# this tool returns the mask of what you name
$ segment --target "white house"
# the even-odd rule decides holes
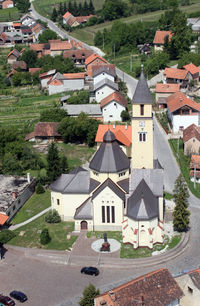
[[[42,89],[47,88],[49,80],[56,74],[56,69],[54,69],[47,72],[43,73],[42,73],[39,75],[41,86]]]
[[[166,98],[167,108],[167,113],[169,118],[171,122],[173,132],[176,133],[183,130],[192,124],[194,124],[198,126],[200,125],[200,104],[188,98],[181,92],[178,92]]]
[[[111,94],[102,100],[100,105],[102,112],[104,122],[122,121],[121,116],[122,111],[126,110],[126,109],[128,106],[128,102],[124,96],[120,93],[115,91],[115,92]]]
[[[96,65],[92,66],[92,70],[93,84],[95,85],[101,81],[105,79],[109,79],[110,81],[115,82],[116,75],[115,66],[116,65],[110,64],[106,64],[104,65]]]
[[[118,90],[118,84],[117,84],[106,78],[101,81],[95,84],[93,88],[93,91],[90,92],[90,102],[95,101],[99,103],[102,102],[100,101],[114,92]]]

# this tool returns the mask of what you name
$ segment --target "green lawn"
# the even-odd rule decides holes
[[[186,156],[184,155],[183,146],[183,142],[182,138],[179,142],[179,154],[177,154],[178,148],[178,140],[174,139],[170,139],[172,140],[169,140],[170,145],[175,157],[176,157],[177,161],[178,162],[182,173],[187,183],[190,190],[196,197],[200,198],[200,184],[196,183],[196,188],[194,188],[194,184],[195,183],[191,182],[189,173],[190,169],[190,156]]]
[[[167,193],[169,192],[164,191],[164,199],[168,200],[172,200],[173,198],[173,194]]]
[[[16,235],[16,237],[9,241],[9,244],[22,247],[37,248],[49,249],[64,250],[69,250],[78,237],[73,235],[69,240],[66,235],[74,230],[74,222],[61,222],[57,224],[49,224],[44,221],[44,216],[42,216],[28,224],[14,231]],[[41,245],[40,240],[40,233],[44,228],[48,228],[51,239],[52,238],[50,243],[46,245]]]
[[[25,221],[30,218],[36,215],[51,205],[50,198],[50,191],[46,189],[45,193],[41,194],[36,194],[35,192],[23,206],[12,220],[12,224],[18,224]]]
[[[20,14],[20,13],[16,7],[12,7],[14,8],[2,9],[0,9],[0,22],[4,22],[17,21],[19,20],[22,14]]]

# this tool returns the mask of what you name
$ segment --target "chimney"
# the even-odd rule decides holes
[[[114,122],[113,127],[114,130],[116,126]]]
[[[27,173],[27,180],[29,184],[31,182],[30,177],[30,173]]]
[[[13,202],[17,197],[18,194],[17,191],[13,191],[11,195],[12,197]]]
[[[126,131],[128,128],[128,126],[126,122],[125,129]]]
[[[109,293],[111,300],[115,302],[115,293],[111,290],[110,289]]]

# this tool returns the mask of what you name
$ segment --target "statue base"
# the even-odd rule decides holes
[[[104,242],[102,245],[102,247],[100,249],[101,252],[110,252],[110,244],[108,242]]]

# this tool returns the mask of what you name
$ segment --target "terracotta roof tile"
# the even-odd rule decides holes
[[[165,76],[166,74],[166,78],[180,79],[183,80],[186,78],[188,71],[184,69],[170,68],[165,68],[164,73]]]
[[[178,93],[175,93],[166,98],[166,101],[169,111],[172,113],[177,110],[186,105],[195,110],[199,112],[200,110],[200,103],[198,103],[188,98],[181,92],[176,92]]]
[[[0,225],[4,225],[9,218],[10,217],[2,213],[0,213]]]
[[[69,58],[79,60],[88,58],[92,53],[93,55],[93,51],[91,50],[83,49],[79,49],[81,50],[65,50],[63,53],[63,57],[65,58]]]
[[[66,73],[63,74],[65,78],[70,79],[84,79],[85,77],[85,73],[83,72],[84,73],[80,72],[82,73],[70,73],[64,74]]]
[[[34,44],[30,44],[30,50],[37,51],[42,51],[44,48],[44,44],[40,44],[32,43]]]
[[[29,73],[32,75],[37,72],[41,70],[41,68],[29,68]]]
[[[7,58],[11,55],[13,55],[17,58],[21,55],[19,51],[15,49],[12,50],[12,52],[11,50],[7,56]]]
[[[191,158],[190,165],[190,169],[194,169],[195,164],[196,164],[196,168],[199,169],[200,169],[200,155],[192,155]]]
[[[73,16],[70,12],[66,12],[63,16],[63,18],[67,19],[68,17]]]
[[[168,36],[169,38],[169,42],[171,39],[171,38],[173,35],[171,31],[163,31],[157,30],[159,31],[156,31],[153,43],[155,44],[159,44],[163,45],[165,41],[165,37]]]
[[[189,64],[184,66],[184,68],[192,74],[192,75],[198,73],[199,75],[199,68],[192,63]]]
[[[19,22],[13,22],[13,27],[21,27],[21,23]],[[12,2],[12,1],[11,0],[11,2]]]
[[[7,0],[3,2],[2,5],[2,9],[5,9],[9,7],[9,5],[13,5],[14,7],[14,5],[13,1],[9,0]]]
[[[132,142],[132,131],[131,126],[121,125],[107,125],[99,124],[95,140],[95,142],[101,143],[103,142],[103,138],[106,132],[109,130],[114,133],[117,140],[118,141],[124,145],[129,147]]]
[[[157,83],[156,86],[155,92],[158,93],[174,93],[180,91],[180,84],[167,84]]]
[[[101,100],[101,105],[100,103],[101,108],[113,101],[115,101],[122,105],[122,106],[126,107],[128,106],[128,102],[124,96],[120,93],[115,91],[105,98]]]
[[[54,122],[39,122],[35,125],[34,130],[35,131],[27,135],[25,139],[28,140],[34,137],[53,137],[60,136],[60,135],[57,130],[58,128],[58,124],[60,123]]]
[[[67,21],[67,24],[71,26],[76,22],[78,22],[76,18],[77,17],[72,17],[74,16],[70,17]]]
[[[12,64],[12,68],[15,69],[19,68],[23,70],[26,70],[27,69],[27,65],[26,62],[22,61],[17,61]]]
[[[153,306],[162,305],[168,305],[183,296],[183,292],[171,274],[167,269],[159,269],[130,281],[122,285],[104,293],[100,295],[95,298],[95,305],[98,306],[102,305],[101,301],[106,301],[109,306],[119,305],[128,306],[135,306],[140,304],[143,305]]]
[[[63,50],[67,50],[72,48],[72,46],[70,42],[68,41],[62,41],[60,42],[51,42],[50,45],[50,50],[52,51]]]
[[[96,59],[98,58],[101,62],[106,63],[108,62],[103,58],[97,54],[92,54],[91,56],[86,59],[85,64],[87,65],[91,63]]]
[[[185,129],[184,128],[183,135],[183,141],[184,143],[188,141],[188,140],[192,138],[196,138],[199,142],[200,140],[200,127],[195,125],[196,124],[192,124],[189,126]]]
[[[90,18],[94,16],[95,15],[90,14],[92,15],[84,16],[79,16],[75,17],[77,22],[80,23],[87,22]]]

